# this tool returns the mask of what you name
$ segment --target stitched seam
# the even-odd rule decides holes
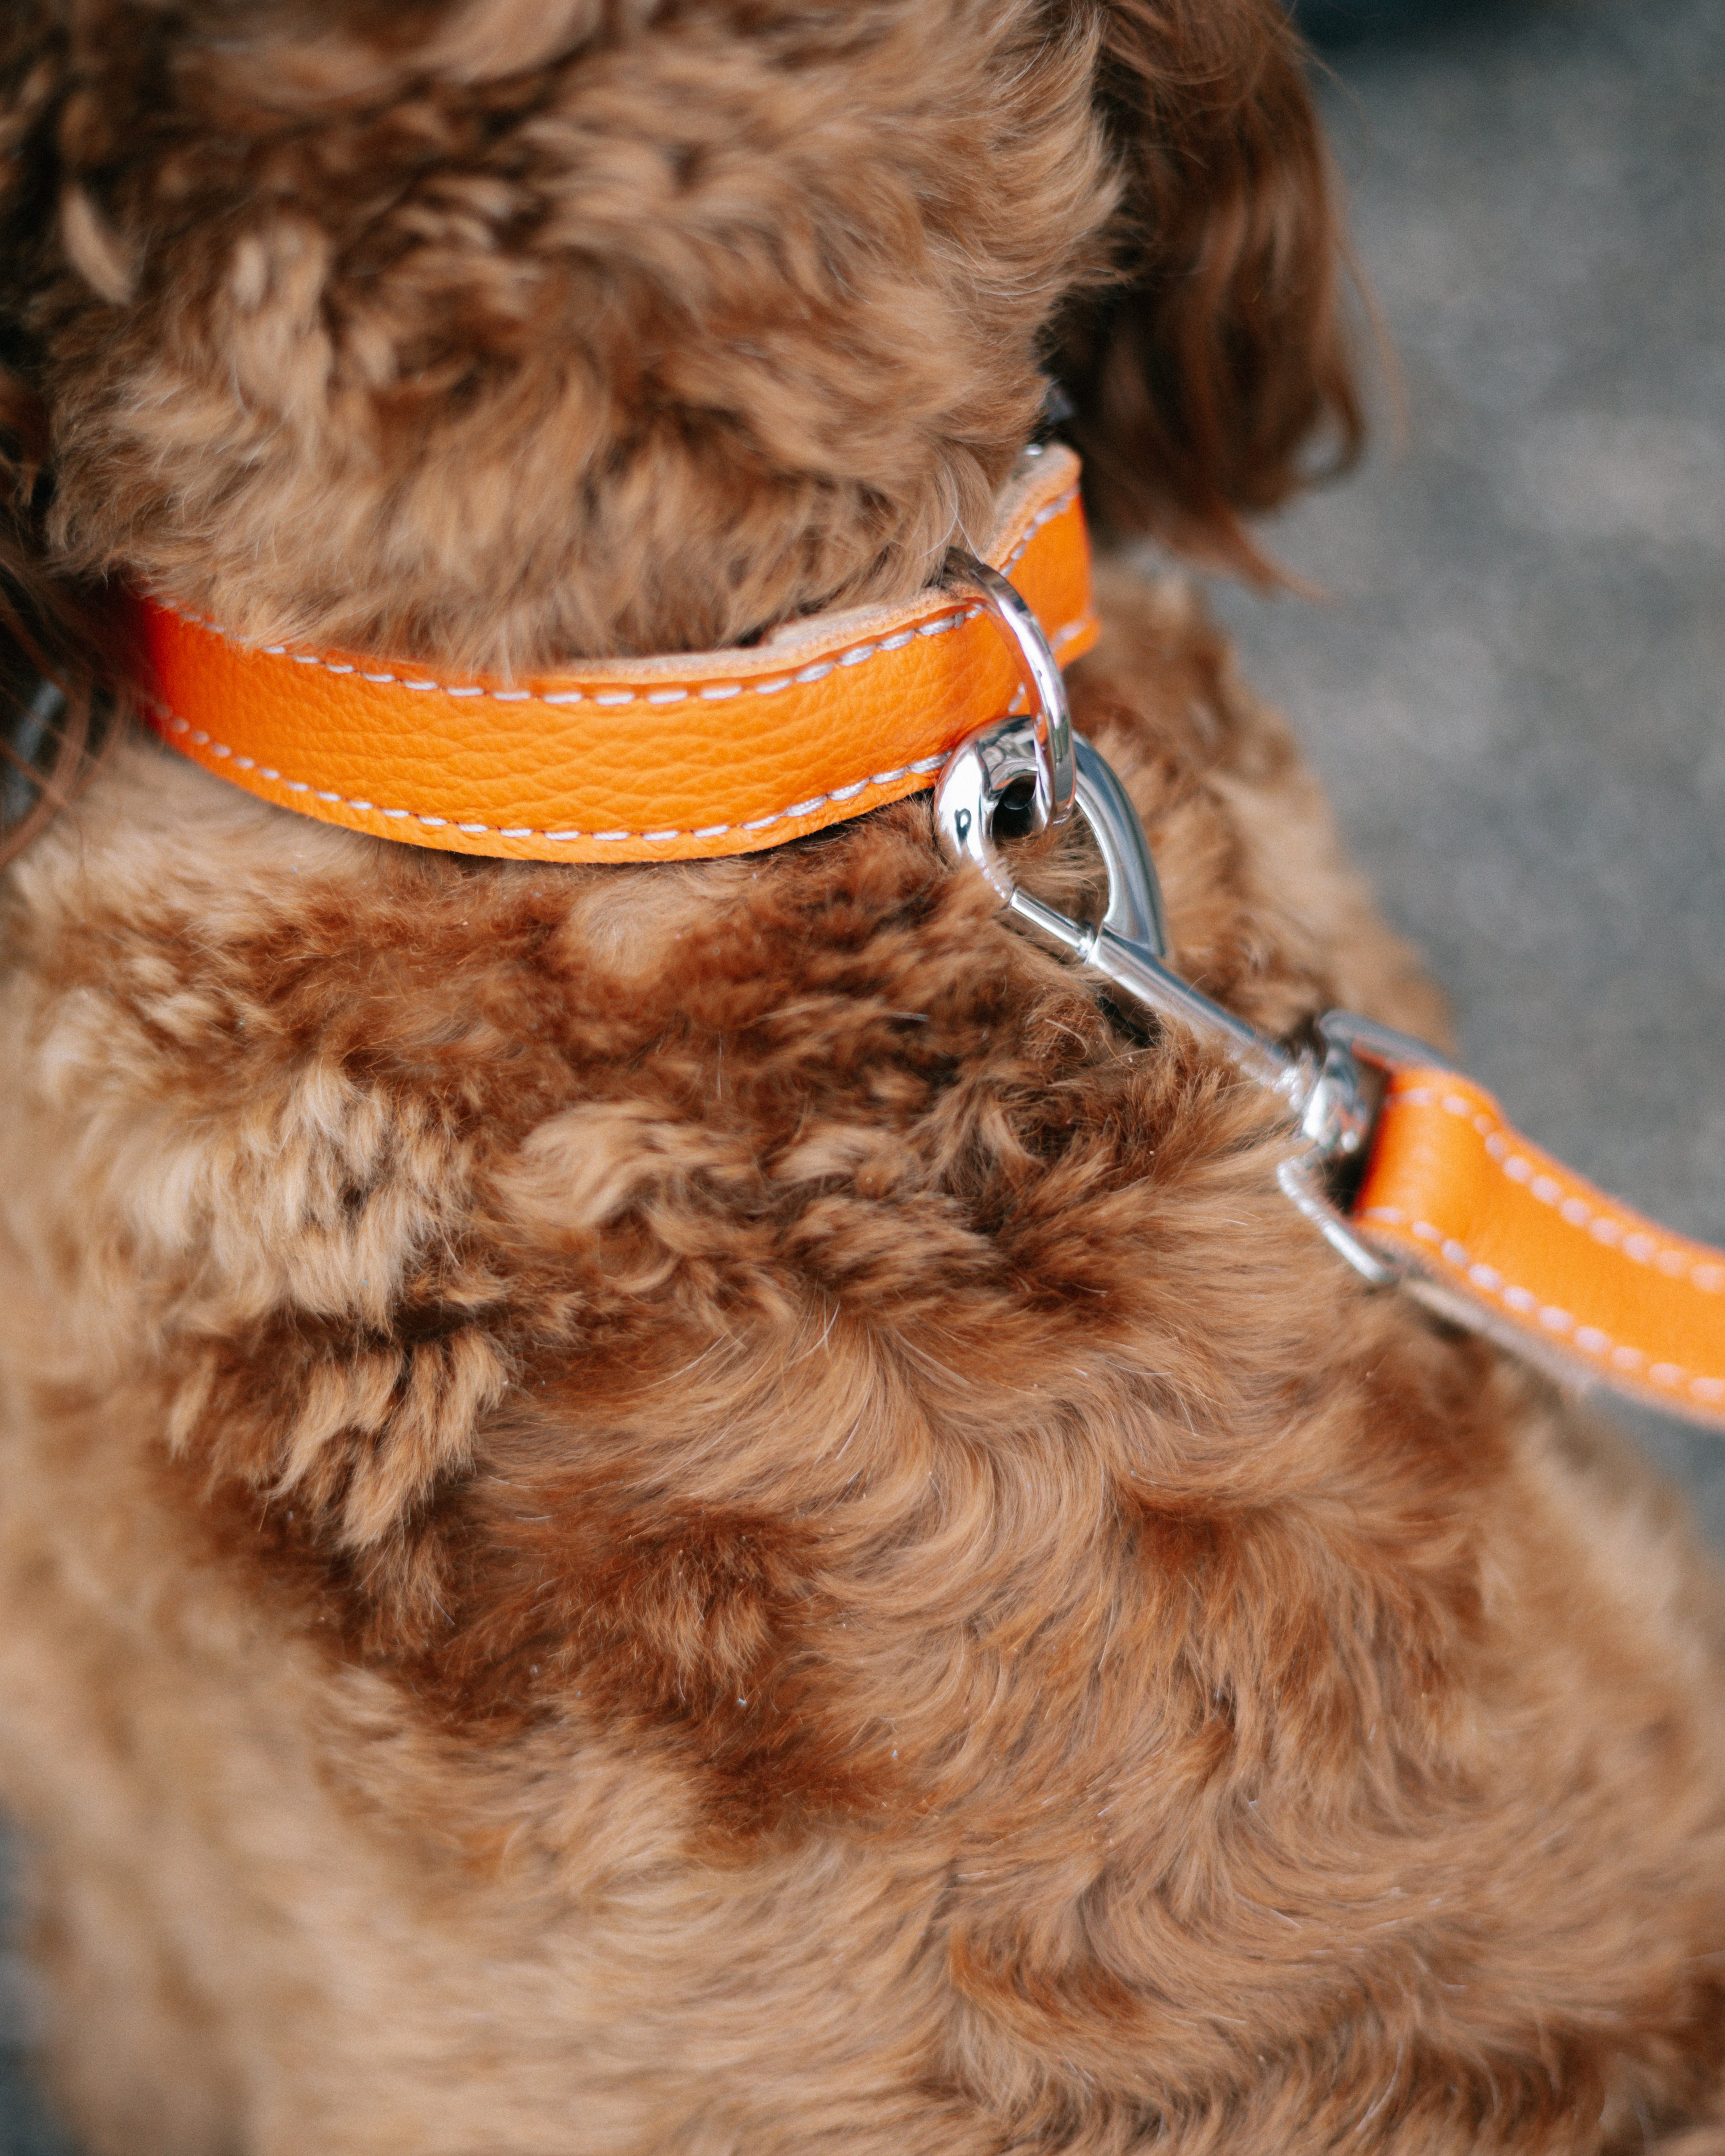
[[[880,790],[910,776],[925,776],[937,771],[947,760],[947,751],[869,776],[753,819],[684,829],[579,831],[547,829],[528,826],[500,827],[401,808],[390,808],[316,787],[310,781],[289,778],[218,741],[158,701],[154,706],[167,731],[220,759],[231,760],[236,771],[254,772],[258,778],[314,800],[396,820],[413,820],[426,829],[453,828],[465,835],[493,835],[511,839],[535,839],[551,844],[621,844],[629,842],[666,843],[685,838],[705,839],[726,836],[734,829],[753,834],[834,803],[847,803],[870,790]],[[1051,637],[1050,647],[1057,651],[1091,626],[1088,613]]]
[[[1446,1112],[1468,1122],[1485,1142],[1486,1154],[1508,1180],[1554,1210],[1567,1225],[1585,1232],[1604,1248],[1619,1250],[1631,1262],[1656,1270],[1670,1278],[1684,1279],[1702,1293],[1725,1293],[1725,1263],[1711,1255],[1695,1260],[1688,1252],[1589,1204],[1579,1193],[1511,1148],[1515,1132],[1481,1112],[1466,1097],[1428,1087],[1413,1087],[1394,1096],[1417,1106],[1439,1105]]]
[[[593,690],[567,690],[542,694],[518,689],[489,689],[477,684],[450,684],[434,678],[363,670],[349,662],[337,663],[280,644],[260,647],[244,644],[216,624],[198,616],[182,616],[240,651],[282,658],[339,676],[355,675],[371,685],[392,685],[413,693],[439,692],[455,697],[486,699],[506,703],[536,702],[562,709],[584,701],[608,709],[639,702],[662,706],[696,698],[713,701],[743,693],[772,695],[822,679],[837,667],[861,665],[902,647],[914,637],[938,635],[978,617],[985,609],[978,603],[873,641],[847,647],[793,673],[762,680],[677,683],[667,680],[639,690],[618,686]],[[1015,567],[1042,527],[1073,505],[1080,490],[1076,485],[1038,511],[1001,567],[1004,574]]]
[[[1697,1376],[1674,1363],[1651,1363],[1645,1353],[1620,1342],[1598,1327],[1578,1325],[1573,1315],[1553,1305],[1543,1305],[1532,1291],[1505,1281],[1495,1269],[1475,1260],[1467,1249],[1430,1222],[1412,1219],[1399,1207],[1374,1207],[1363,1209],[1358,1218],[1407,1228],[1414,1238],[1436,1247],[1444,1261],[1463,1276],[1475,1291],[1499,1302],[1518,1319],[1535,1318],[1548,1333],[1567,1341],[1579,1352],[1625,1376],[1642,1378],[1665,1391],[1686,1391],[1707,1404],[1725,1405],[1725,1378]]]

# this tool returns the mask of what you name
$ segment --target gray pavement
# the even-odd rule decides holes
[[[1455,1002],[1466,1064],[1531,1134],[1622,1197],[1690,1233],[1725,1242],[1725,6],[1721,0],[1508,0],[1422,13],[1417,0],[1307,0],[1315,28],[1337,32],[1327,98],[1365,265],[1401,359],[1405,442],[1395,451],[1385,428],[1363,473],[1292,511],[1271,535],[1286,562],[1333,594],[1327,605],[1217,590],[1253,678],[1292,716],[1389,916],[1420,946]],[[1725,1442],[1635,1417],[1642,1441],[1692,1488],[1715,1543],[1725,1548]],[[0,2156],[55,2156],[3,2039],[23,2026],[0,1980]]]

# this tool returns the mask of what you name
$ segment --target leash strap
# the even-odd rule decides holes
[[[1512,1332],[1548,1362],[1555,1351],[1599,1381],[1663,1410],[1725,1425],[1725,1254],[1672,1235],[1599,1191],[1512,1130],[1492,1096],[1471,1081],[1441,1068],[1402,1067],[1393,1070],[1353,1218],[1373,1245],[1486,1313],[1491,1331]]]
[[[589,663],[576,671],[521,677],[458,676],[346,652],[247,645],[157,603],[141,601],[142,637],[156,680],[151,721],[167,742],[208,770],[278,805],[376,836],[474,855],[562,861],[645,861],[736,855],[776,845],[929,787],[958,740],[1013,707],[1022,682],[1018,655],[983,600],[973,593],[927,588],[906,604],[826,614],[788,627],[756,648]],[[985,562],[1011,577],[1060,665],[1088,650],[1096,636],[1076,454],[1055,444],[1029,454],[1003,495]]]

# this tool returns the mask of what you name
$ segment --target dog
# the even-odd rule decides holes
[[[1718,1582],[1669,1499],[1538,1373],[1343,1266],[1279,1189],[1280,1108],[1199,1040],[1107,998],[942,859],[921,794],[779,848],[670,864],[563,866],[396,844],[261,803],[160,746],[126,625],[136,590],[254,646],[335,646],[505,677],[578,660],[742,647],[834,608],[905,602],[981,542],[1055,383],[1099,533],[1101,641],[1069,670],[1074,721],[1117,765],[1151,836],[1181,969],[1278,1040],[1338,1002],[1430,1035],[1440,1007],[1344,867],[1287,730],[1253,700],[1185,583],[1132,566],[1134,536],[1261,572],[1246,519],[1359,441],[1332,193],[1295,36],[1275,0],[13,0],[0,32],[0,296],[12,488],[5,548],[13,666],[60,682],[64,747],[6,874],[0,1224],[0,1784],[23,1838],[44,2072],[95,2156],[958,2156],[1725,2149],[1725,1761]],[[1023,871],[1058,896],[1091,872],[1073,834],[1025,841]]]

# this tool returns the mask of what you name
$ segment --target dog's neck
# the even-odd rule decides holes
[[[1049,681],[1038,701],[1057,694],[1056,668],[1095,639],[1076,457],[1060,449],[1028,452],[1001,498],[970,588],[927,590],[905,606],[850,609],[802,621],[754,648],[619,661],[548,675],[453,677],[411,660],[276,644],[257,648],[157,604],[142,607],[141,629],[151,665],[150,712],[163,738],[212,772],[281,807],[393,839],[464,853],[566,861],[711,858],[782,844],[925,788],[961,739],[1010,709],[1020,685],[1019,639],[1028,636]]]

